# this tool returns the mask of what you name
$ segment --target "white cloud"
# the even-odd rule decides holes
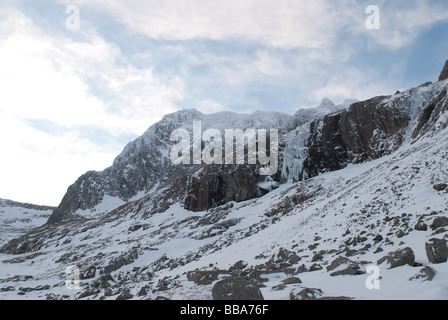
[[[384,0],[380,0],[376,2],[380,9],[381,17],[381,26],[380,30],[368,30],[365,28],[358,28],[355,32],[369,37],[377,44],[393,50],[405,47],[411,45],[421,34],[429,29],[435,24],[441,22],[446,22],[448,18],[448,6],[446,1],[422,0],[390,1]]]
[[[281,0],[277,1],[267,0],[151,0],[99,0],[95,1],[77,0],[81,10],[95,8],[107,13],[136,32],[155,39],[176,40],[210,39],[217,40],[230,40],[235,39],[258,42],[267,46],[287,48],[320,48],[334,46],[338,35],[359,34],[369,37],[377,43],[394,50],[410,44],[424,31],[435,23],[446,20],[448,16],[448,8],[445,2],[429,0],[408,0],[394,1],[378,0],[374,4],[379,6],[381,11],[381,30],[367,30],[365,23],[367,16],[365,11],[369,3],[361,3],[355,0]],[[69,5],[70,0],[59,0]]]
[[[40,204],[57,205],[65,193],[68,186],[72,183],[82,174],[90,170],[101,170],[106,163],[110,164],[117,151],[112,148],[98,147],[87,140],[82,139],[73,132],[69,132],[61,136],[53,136],[28,126],[18,119],[10,115],[0,112],[0,148],[2,152],[0,159],[0,174],[1,178],[0,189],[1,198],[8,198],[13,200]]]
[[[25,14],[13,9],[0,9],[0,71],[0,123],[2,157],[0,159],[0,175],[2,179],[0,197],[8,197],[14,200],[57,205],[66,190],[81,174],[89,170],[101,170],[112,164],[112,160],[124,145],[96,145],[95,140],[101,138],[94,135],[88,136],[84,131],[89,130],[96,132],[100,130],[117,139],[124,135],[140,135],[152,124],[161,119],[164,114],[178,110],[175,100],[182,98],[183,82],[178,78],[160,79],[155,76],[151,68],[141,69],[122,63],[123,57],[117,46],[108,42],[93,31],[86,31],[79,35],[82,41],[76,41],[66,37],[45,35]],[[61,135],[51,135],[29,126],[30,120],[43,120],[63,128]],[[97,92],[93,91],[92,82],[99,88]]]
[[[205,39],[222,40],[238,39],[261,42],[268,46],[283,47],[318,47],[330,42],[342,22],[341,15],[346,16],[348,11],[338,11],[339,3],[345,4],[346,0],[342,0],[337,3],[325,0],[304,1],[292,0],[281,0],[277,1],[267,0],[166,0],[162,1],[154,0],[142,0],[121,1],[99,0],[95,1],[77,0],[81,10],[91,8],[97,8],[112,15],[115,19],[127,25],[133,30],[149,37],[157,39],[180,40]],[[70,1],[60,0],[65,4]]]

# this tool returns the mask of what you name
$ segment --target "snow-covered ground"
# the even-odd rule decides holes
[[[0,199],[0,247],[9,241],[29,231],[46,223],[54,208],[36,206],[17,203],[12,201]]]

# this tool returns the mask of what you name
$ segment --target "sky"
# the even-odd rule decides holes
[[[82,174],[91,170],[101,171],[112,165],[114,159],[130,141],[134,140],[165,115],[183,109],[194,108],[206,114],[222,111],[249,113],[256,111],[277,111],[293,114],[299,109],[318,106],[323,98],[328,98],[338,104],[347,99],[361,100],[417,86],[428,81],[436,81],[448,56],[448,4],[447,0],[313,0],[0,0],[0,198],[45,205],[58,206],[68,187]]]

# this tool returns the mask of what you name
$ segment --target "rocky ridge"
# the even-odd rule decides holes
[[[268,299],[345,299],[448,298],[443,278],[448,272],[448,221],[448,172],[445,164],[448,156],[447,80],[384,97],[380,97],[353,104],[348,108],[308,122],[297,127],[283,132],[282,173],[275,188],[260,196],[217,202],[202,211],[189,210],[184,204],[189,188],[182,189],[182,193],[172,192],[172,185],[167,184],[102,215],[64,220],[38,228],[0,248],[0,297],[31,297],[55,299],[218,299],[222,297]],[[78,266],[80,273],[80,290],[69,290],[66,286],[66,266]],[[381,282],[381,290],[368,290],[366,281]],[[177,184],[190,186],[181,173]],[[371,276],[371,266],[377,267],[380,274]],[[127,151],[137,148],[132,143]]]

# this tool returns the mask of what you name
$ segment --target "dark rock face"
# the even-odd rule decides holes
[[[210,166],[204,168],[203,172],[197,177],[192,178],[184,204],[186,209],[192,211],[203,211],[215,206],[221,205],[233,201],[239,202],[260,197],[264,193],[257,187],[258,177],[255,172],[255,166],[225,167]]]
[[[438,121],[443,114],[448,110],[448,98],[447,96],[448,92],[446,87],[441,90],[439,94],[431,101],[427,105],[420,114],[418,120],[417,126],[416,126],[412,135],[412,138],[415,139],[423,134],[433,131],[443,129],[448,123],[444,123],[437,125]]]
[[[448,60],[447,60],[441,73],[439,77],[439,81],[442,81],[448,79]]]
[[[446,263],[448,260],[448,250],[447,241],[442,239],[431,239],[430,241],[426,243],[425,248],[426,248],[426,252],[429,262],[435,264]]]
[[[257,285],[250,281],[243,278],[237,277],[232,277],[220,281],[216,283],[212,290],[213,300],[253,300],[258,301],[265,300],[260,290]]]
[[[410,248],[406,248],[404,249],[389,253],[389,254],[377,261],[378,265],[380,265],[384,263],[385,262],[389,265],[389,269],[391,269],[406,265],[414,266],[415,264],[415,256],[413,250]]]
[[[338,113],[326,116],[323,120],[316,120],[311,123],[310,128],[311,135],[308,144],[308,156],[303,165],[308,177],[315,176],[322,172],[339,170],[343,168],[349,163],[356,163],[379,158],[396,150],[402,143],[402,136],[410,121],[409,115],[405,111],[398,108],[391,107],[383,102],[388,97],[378,97],[365,101],[352,104],[348,110],[344,110]]]
[[[354,164],[375,159],[394,152],[401,146],[409,125],[419,115],[416,127],[410,138],[415,139],[428,132],[443,129],[448,123],[441,124],[442,114],[448,110],[447,88],[437,88],[438,94],[434,90],[427,96],[420,92],[413,98],[414,89],[396,96],[380,96],[361,102],[357,102],[342,110],[327,102],[322,104],[325,110],[299,110],[295,116],[276,114],[265,123],[266,114],[256,113],[240,121],[241,115],[231,115],[226,126],[235,126],[244,129],[250,128],[279,129],[280,136],[279,147],[279,164],[280,172],[272,177],[273,182],[280,183],[290,180],[298,181],[311,178],[321,173],[345,168],[350,163]],[[111,167],[101,172],[89,172],[79,178],[68,190],[60,205],[54,211],[48,221],[50,225],[78,218],[76,214],[78,210],[92,210],[108,196],[127,202],[141,192],[147,193],[168,188],[172,199],[183,204],[187,210],[199,212],[233,201],[244,201],[262,196],[269,191],[256,186],[265,179],[258,174],[259,165],[205,166],[174,166],[167,155],[174,143],[170,142],[170,135],[176,129],[189,125],[194,121],[205,121],[206,116],[195,110],[184,110],[167,116],[163,120],[149,128],[145,134],[127,146],[115,160]],[[425,101],[416,110],[411,120],[410,112],[411,106],[414,101]],[[305,138],[291,135],[299,126],[307,133]],[[448,66],[446,64],[440,79],[448,79]],[[210,125],[218,124],[215,117]],[[297,161],[300,165],[294,166]]]

